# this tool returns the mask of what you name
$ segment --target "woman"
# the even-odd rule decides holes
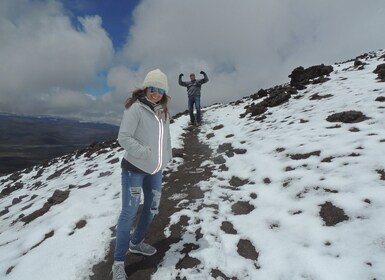
[[[135,90],[127,100],[118,136],[118,143],[126,150],[121,163],[122,171],[122,210],[118,222],[116,231],[115,260],[112,270],[113,274],[113,280],[126,280],[124,265],[125,256],[128,250],[133,253],[137,253],[150,256],[156,253],[156,249],[152,246],[143,242],[147,230],[154,217],[158,212],[161,194],[162,180],[162,170],[172,158],[169,124],[169,115],[167,106],[169,98],[166,94],[168,90],[168,81],[166,75],[157,68],[147,74],[143,83],[143,88]],[[130,231],[140,203],[140,196],[143,191],[144,201],[142,212],[139,218],[137,226],[131,238]]]

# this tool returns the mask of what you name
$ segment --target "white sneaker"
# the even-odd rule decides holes
[[[127,276],[125,272],[125,267],[124,262],[121,262],[115,261],[112,267],[112,273],[113,275],[112,280],[126,280],[127,278]]]

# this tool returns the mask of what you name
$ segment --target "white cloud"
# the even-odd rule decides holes
[[[124,99],[128,96],[130,91],[134,90],[136,88],[141,86],[142,80],[141,82],[142,77],[138,77],[137,73],[129,70],[128,68],[122,65],[112,67],[109,73],[107,78],[107,82],[109,86],[113,91],[116,97],[116,100],[120,100]]]
[[[70,100],[73,96],[68,92],[81,90],[94,76],[97,71],[110,63],[113,57],[113,49],[111,41],[101,26],[101,18],[97,16],[92,16],[84,18],[79,18],[79,24],[76,29],[72,26],[69,18],[65,15],[61,5],[53,1],[36,1],[17,0],[13,1],[2,1],[0,8],[1,25],[0,34],[1,41],[0,50],[0,91],[1,97],[0,110],[11,109],[17,110],[20,103],[32,104],[35,99],[41,102],[48,102],[48,100],[40,100],[42,95],[60,91],[62,95],[67,95],[66,100]],[[44,104],[52,107],[52,111],[63,109],[63,103],[52,102]],[[76,101],[67,103],[70,107]],[[78,93],[75,97],[80,97]]]
[[[133,24],[128,32],[127,43],[121,53],[115,54],[110,39],[101,25],[101,19],[96,15],[79,20],[78,27],[74,27],[60,3],[53,1],[6,0],[0,3],[0,96],[0,110],[16,109],[22,103],[28,104],[42,94],[51,94],[56,89],[62,89],[64,95],[71,91],[81,94],[88,83],[95,80],[96,72],[108,67],[107,82],[111,90],[104,96],[98,97],[92,108],[84,102],[84,111],[100,111],[98,117],[106,113],[120,115],[124,101],[131,91],[140,85],[147,71],[157,68],[161,69],[169,76],[172,114],[186,110],[186,90],[177,84],[178,75],[182,72],[187,80],[189,73],[204,70],[208,73],[210,81],[202,87],[202,105],[236,100],[264,88],[289,81],[288,75],[296,67],[301,65],[305,67],[323,63],[327,64],[352,58],[365,52],[381,49],[385,46],[385,37],[381,35],[381,29],[385,24],[385,7],[382,0],[373,0],[365,2],[361,0],[326,0],[322,1],[308,0],[289,1],[283,0],[213,0],[209,1],[203,0],[142,0],[135,11]],[[57,103],[49,103],[54,111]]]
[[[146,71],[160,66],[169,76],[174,106],[177,112],[185,109],[186,100],[185,89],[178,86],[176,81],[179,73],[184,72],[187,79],[190,72],[198,73],[202,69],[207,71],[211,81],[202,88],[204,106],[219,101],[231,101],[253,93],[262,87],[270,87],[276,84],[289,81],[288,76],[293,69],[300,65],[307,67],[315,64],[330,63],[352,58],[364,52],[382,48],[385,44],[385,38],[379,34],[380,29],[385,23],[385,9],[381,0],[366,2],[355,0],[333,1],[329,0],[323,1],[245,0],[241,1],[223,0],[206,1],[202,0],[187,1],[169,0],[152,1],[144,0],[136,10],[134,24],[130,31],[129,43],[124,50],[124,55],[128,63],[140,64],[140,70]]]

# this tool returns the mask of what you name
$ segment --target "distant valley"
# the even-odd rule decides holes
[[[50,117],[32,117],[20,116],[9,114],[0,114],[0,175],[8,174],[19,170],[33,166],[47,160],[58,157],[87,146],[95,142],[98,142],[116,139],[119,127],[113,125],[96,123],[81,122],[73,120]]]

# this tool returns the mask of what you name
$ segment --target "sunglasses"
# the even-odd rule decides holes
[[[162,95],[166,93],[167,92],[163,89],[162,89],[155,87],[148,87],[148,90],[152,93],[156,92]]]

